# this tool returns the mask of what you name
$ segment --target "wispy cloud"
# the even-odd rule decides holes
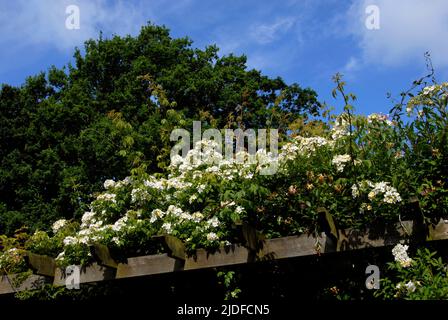
[[[351,56],[348,60],[344,67],[342,68],[342,72],[344,75],[353,76],[353,73],[360,69],[361,68],[361,64],[359,60],[359,59],[355,58],[357,57]]]
[[[347,26],[350,33],[356,37],[362,52],[361,58],[367,63],[388,66],[398,66],[408,64],[417,59],[421,60],[425,51],[430,51],[435,65],[442,67],[448,66],[448,41],[444,40],[448,38],[448,2],[444,0],[423,1],[415,0],[392,1],[388,0],[364,0],[354,2],[347,14],[346,21],[351,21]],[[365,10],[367,6],[374,4],[380,9],[380,30],[368,30],[365,25],[366,14]]]
[[[268,44],[274,41],[287,32],[292,28],[295,22],[295,19],[291,17],[285,17],[280,19],[279,19],[273,23],[269,24],[261,24],[253,25],[250,29],[250,36],[257,42],[261,44]]]
[[[145,21],[144,13],[148,16],[148,7],[144,8],[139,4],[120,1],[110,2],[103,0],[92,1],[84,0],[64,0],[60,1],[54,0],[43,1],[33,0],[29,1],[19,0],[5,6],[0,14],[0,27],[2,34],[0,44],[4,44],[20,46],[48,46],[58,50],[66,50],[82,44],[88,38],[96,38],[101,30],[107,33],[119,30],[120,34],[135,33]],[[68,16],[65,8],[70,5],[78,5],[80,12],[80,29],[68,30],[64,24]]]

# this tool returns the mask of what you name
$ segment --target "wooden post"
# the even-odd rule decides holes
[[[412,229],[412,234],[411,241],[416,243],[423,242],[427,239],[428,235],[428,229],[423,218],[423,214],[422,214],[419,202],[418,197],[414,196],[408,199],[408,207],[413,216],[413,221],[414,221]]]
[[[337,250],[338,246],[338,242],[339,234],[336,225],[332,216],[326,208],[321,207],[317,208],[318,218],[318,222],[321,229],[325,234],[326,236],[325,248],[325,252],[332,252]]]
[[[185,260],[186,256],[185,249],[185,244],[179,239],[173,236],[169,235],[165,235],[164,237],[164,241],[165,247],[167,250],[168,255],[182,260]]]

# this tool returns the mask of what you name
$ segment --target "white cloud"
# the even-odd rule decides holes
[[[18,47],[31,46],[49,46],[58,50],[70,50],[75,46],[80,46],[86,40],[90,38],[97,38],[101,29],[106,34],[118,30],[123,34],[136,33],[146,21],[144,14],[148,15],[148,7],[143,8],[139,5],[127,3],[122,1],[112,2],[104,0],[89,1],[85,0],[65,0],[61,1],[53,0],[42,1],[36,0],[29,1],[19,0],[3,7],[0,16],[0,28],[2,35],[0,39],[0,44],[7,47],[13,45]],[[65,23],[68,16],[65,8],[70,5],[78,5],[80,12],[80,29],[70,30],[66,28]]]
[[[261,44],[267,44],[272,42],[276,40],[280,36],[288,31],[294,25],[295,19],[290,17],[286,17],[277,20],[277,21],[271,24],[260,24],[252,26],[250,32],[250,36],[256,41]]]
[[[366,63],[390,66],[404,65],[416,61],[423,61],[423,52],[430,51],[435,66],[441,67],[448,66],[448,13],[448,0],[434,0],[430,1],[412,0],[393,1],[389,0],[364,0],[354,2],[347,15],[348,31],[358,39],[362,54],[361,59]],[[365,25],[365,21],[368,15],[365,11],[366,7],[371,4],[378,6],[380,13],[380,30],[369,30]]]
[[[355,57],[351,56],[345,65],[343,69],[343,73],[349,73],[357,70],[360,68],[360,64],[359,60]]]

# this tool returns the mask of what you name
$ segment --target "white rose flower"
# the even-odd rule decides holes
[[[59,219],[61,220],[58,220],[53,224],[52,229],[53,233],[55,234],[62,228],[66,225],[67,221],[68,220],[63,219]]]
[[[409,282],[405,284],[405,286],[409,294],[410,293],[415,292],[416,288],[416,284],[412,281],[409,281]]]
[[[170,223],[165,223],[162,225],[162,229],[168,234],[171,234],[172,232],[172,224]]]
[[[211,232],[207,234],[207,240],[210,241],[215,241],[219,239],[217,235],[215,234],[217,233]]]
[[[106,190],[114,187],[116,183],[115,182],[114,180],[108,179],[104,182],[104,187]]]
[[[192,214],[193,221],[197,223],[199,223],[204,217],[202,213],[200,212],[196,212]]]
[[[104,194],[100,194],[97,198],[97,200],[109,201],[115,203],[116,203],[116,196],[115,194],[107,193],[102,193]]]
[[[213,217],[207,221],[207,223],[208,225],[213,227],[215,228],[219,226],[220,224],[220,222],[217,217]]]
[[[207,185],[202,184],[200,185],[199,185],[197,189],[198,193],[201,193],[205,190],[206,186]]]
[[[56,256],[56,260],[60,260],[59,261],[64,259],[65,255],[65,254],[64,250],[63,252],[59,253],[57,257]]]
[[[346,163],[350,161],[351,160],[351,156],[347,154],[343,154],[345,155],[338,155],[334,156],[332,160],[332,164],[335,165],[338,172],[342,172],[344,170]]]
[[[66,246],[76,244],[78,243],[78,241],[75,237],[69,236],[65,238],[64,238],[63,242],[65,247]]]
[[[356,184],[353,184],[351,188],[352,190],[352,195],[353,199],[357,198],[358,197],[360,193],[359,194],[359,190]]]
[[[245,209],[243,209],[245,208],[241,206],[237,206],[235,210],[236,213],[239,214],[243,213]]]
[[[401,266],[405,268],[410,266],[412,262],[412,260],[408,255],[407,253],[408,247],[407,245],[398,244],[392,249],[392,253],[394,256],[395,261],[399,262]]]
[[[127,221],[126,217],[123,217],[116,221],[112,227],[112,230],[118,232],[122,230],[126,225],[126,221]]]
[[[158,209],[154,209],[151,214],[150,221],[150,223],[153,223],[158,219],[162,218],[165,214],[162,210]]]
[[[197,195],[193,194],[195,195],[190,196],[189,201],[190,205],[191,204],[196,200],[197,200]]]

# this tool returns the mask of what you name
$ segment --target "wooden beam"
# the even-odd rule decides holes
[[[210,253],[203,249],[198,249],[194,257],[188,257],[185,262],[184,270],[188,270],[205,268],[223,266],[233,265],[254,262],[256,258],[254,253],[245,247],[237,244],[234,245],[224,246],[220,248],[214,253]]]
[[[80,277],[79,282],[80,284],[84,283],[88,283],[108,280],[115,279],[116,269],[100,265],[96,263],[84,267],[78,266],[80,269]],[[53,285],[58,286],[66,286],[66,278],[67,278],[65,270],[66,269],[56,268]]]
[[[43,276],[33,274],[26,278],[27,279],[22,279],[23,275],[17,274],[10,275],[0,275],[0,294],[8,294],[26,290],[30,290],[39,289],[47,283],[51,283],[51,278]]]
[[[156,255],[144,256],[138,257],[128,258],[126,263],[122,263],[118,264],[116,278],[125,278],[157,274],[179,271],[183,269],[184,261],[180,259],[169,257],[168,254],[160,254]]]
[[[344,251],[375,247],[380,247],[395,244],[402,240],[408,239],[411,237],[413,228],[413,221],[403,221],[402,223],[398,223],[386,228],[368,228],[364,230],[349,229],[339,230],[338,242],[337,247],[337,251]]]
[[[331,219],[324,210],[320,212],[324,222],[329,222],[325,229],[317,238],[312,235],[303,235],[261,240],[258,236],[253,238],[261,244],[252,243],[252,249],[239,244],[224,246],[212,253],[202,249],[198,249],[193,257],[185,257],[184,247],[177,239],[164,238],[166,245],[170,248],[169,253],[128,258],[126,263],[116,264],[111,258],[107,248],[99,248],[97,256],[101,261],[80,269],[80,283],[88,283],[116,279],[152,275],[187,270],[192,270],[242,264],[270,260],[307,256],[329,252],[346,251],[393,245],[403,240],[411,240],[415,232],[420,233],[420,228],[416,228],[414,224],[422,224],[414,221],[404,221],[381,228],[370,227],[363,230],[347,229],[338,231],[337,237],[333,236],[334,230]],[[66,276],[64,271],[60,268],[54,268],[54,260],[48,257],[30,254],[28,258],[36,273],[45,274],[49,276],[54,276],[53,284],[58,286],[65,285]],[[50,278],[38,275],[32,275],[16,288],[13,280],[17,275],[1,276],[0,287],[0,293],[11,293],[22,290],[37,288],[50,281]],[[443,240],[448,239],[448,221],[440,220],[437,224],[428,226],[428,236],[426,240]]]
[[[292,236],[273,239],[265,240],[261,252],[258,253],[258,260],[260,261],[276,259],[280,259],[303,256],[312,255],[317,254],[321,250],[325,251],[325,246],[327,238],[325,234],[322,234],[320,238],[316,239],[315,237],[308,235]]]

